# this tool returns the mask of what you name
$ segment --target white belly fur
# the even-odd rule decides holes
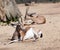
[[[25,37],[24,35],[24,40],[27,39],[34,38],[34,36],[35,32],[34,32],[33,28],[30,28],[26,33]]]

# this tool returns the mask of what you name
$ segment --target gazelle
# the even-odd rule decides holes
[[[40,16],[39,14],[33,13],[28,13],[29,8],[29,6],[26,10],[25,18],[23,19],[28,20],[32,20],[34,24],[35,23],[38,24],[42,24],[46,23],[46,20],[44,16]],[[31,21],[30,23],[32,24]]]
[[[21,28],[22,27],[18,24],[16,27],[15,32],[14,32],[11,40],[15,40],[16,37],[18,37],[18,41],[19,39],[20,41],[22,36],[22,42],[24,37],[26,33],[26,31],[31,27],[26,27],[25,29]]]
[[[21,29],[20,25],[17,25],[15,32],[14,32],[11,40],[13,40],[11,41],[15,40],[16,35],[18,37],[18,41],[22,41],[27,39],[31,39],[31,38],[35,41],[37,38],[42,36],[42,32],[40,30],[38,33],[34,31],[34,29],[30,27],[26,27],[25,29]]]

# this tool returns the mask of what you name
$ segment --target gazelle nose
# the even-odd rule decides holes
[[[41,39],[43,36],[43,34],[41,34],[40,37]]]

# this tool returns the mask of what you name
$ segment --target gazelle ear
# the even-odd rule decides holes
[[[26,8],[25,18],[26,20],[27,16],[29,10],[29,7]]]

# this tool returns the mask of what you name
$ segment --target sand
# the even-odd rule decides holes
[[[33,6],[28,6],[30,7],[29,12],[29,13],[33,12],[37,12],[35,13],[42,15],[43,17],[44,15],[46,19],[46,23],[45,24],[41,24],[37,25],[39,24],[31,25],[29,26],[34,27],[34,28],[37,32],[39,29],[43,32],[43,37],[38,39],[36,42],[32,42],[32,40],[30,40],[22,42],[18,42],[10,44],[7,43],[11,40],[7,40],[10,39],[11,39],[12,36],[15,29],[14,27],[10,26],[0,26],[0,50],[60,50],[60,3],[53,3],[55,4],[51,3],[39,3],[41,4],[36,4]],[[24,16],[26,8],[27,8],[27,6],[21,5],[17,5],[23,15]]]

